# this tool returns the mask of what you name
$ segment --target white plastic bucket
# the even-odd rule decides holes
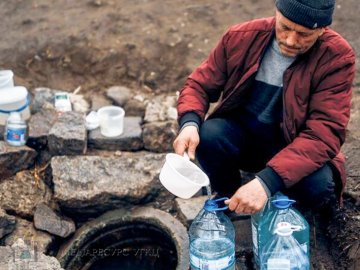
[[[9,88],[14,87],[13,72],[10,70],[0,70],[0,90],[5,88]]]
[[[187,158],[176,154],[171,153],[166,155],[166,160],[161,170],[159,178],[161,183],[165,188],[176,196],[185,199],[189,199],[199,191],[201,187],[209,185],[209,179],[207,175],[197,166]]]
[[[22,119],[26,120],[30,118],[29,101],[28,92],[26,88],[21,86],[15,86],[15,87],[0,89],[0,125],[6,125],[6,120],[11,112],[16,111],[20,113],[22,117]]]
[[[106,137],[114,137],[119,136],[123,133],[125,112],[121,107],[115,106],[106,106],[101,108],[100,108],[97,113],[99,121],[100,129],[101,134]]]

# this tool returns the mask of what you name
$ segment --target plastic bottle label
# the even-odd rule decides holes
[[[15,144],[20,145],[25,143],[25,139],[26,129],[18,129],[14,130],[12,129],[8,129],[7,131],[6,140],[10,143],[11,143]]]
[[[253,251],[256,257],[257,255],[258,257],[258,234],[257,229],[254,225],[253,223],[252,226],[252,235],[253,247]]]
[[[219,270],[226,269],[231,266],[234,265],[235,261],[235,252],[233,255],[218,259],[214,260],[211,260],[198,257],[194,255],[190,254],[190,261],[191,265],[194,269],[201,270]]]
[[[270,270],[290,270],[290,260],[281,258],[269,258],[267,264],[267,269]]]

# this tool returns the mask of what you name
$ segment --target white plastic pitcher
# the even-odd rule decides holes
[[[21,115],[22,119],[26,120],[30,118],[29,101],[27,88],[20,86],[15,86],[15,87],[0,89],[0,125],[6,125],[6,120],[11,112],[18,111]]]
[[[160,181],[165,188],[176,196],[185,199],[189,199],[194,195],[204,186],[208,186],[210,182],[208,176],[197,166],[186,157],[181,156],[177,154],[170,153],[166,155],[166,160],[161,170],[159,178],[160,178]]]
[[[123,133],[124,125],[124,120],[125,112],[122,107],[116,106],[106,106],[101,108],[100,108],[97,113],[99,119],[100,129],[101,134],[106,137],[114,137],[119,136]]]
[[[5,88],[9,88],[14,87],[13,72],[10,70],[0,70],[0,90]]]

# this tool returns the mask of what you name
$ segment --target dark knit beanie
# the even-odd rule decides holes
[[[332,23],[332,17],[334,9],[335,4],[335,0],[276,0],[276,6],[279,11],[287,18],[293,22],[301,25],[311,29],[328,26]]]

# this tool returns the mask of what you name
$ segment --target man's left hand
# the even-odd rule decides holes
[[[258,179],[255,178],[248,183],[240,187],[230,199],[225,201],[225,204],[229,205],[229,209],[236,212],[238,214],[242,213],[249,214],[253,214],[259,212],[264,206],[267,200],[267,194],[264,188]]]

